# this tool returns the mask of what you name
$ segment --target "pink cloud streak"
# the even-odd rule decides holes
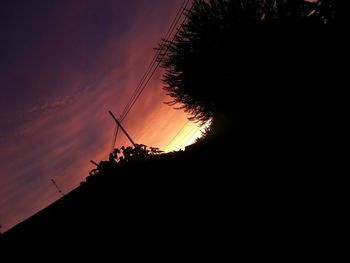
[[[69,192],[83,181],[92,167],[89,161],[107,159],[111,146],[114,128],[114,123],[106,112],[111,109],[118,117],[146,69],[154,54],[154,48],[168,29],[170,22],[182,1],[175,0],[166,2],[160,1],[153,8],[148,8],[143,12],[142,5],[137,7],[137,16],[120,35],[103,35],[103,42],[90,46],[86,37],[74,38],[74,34],[80,27],[79,22],[95,1],[87,1],[84,7],[73,4],[62,19],[67,22],[60,27],[53,25],[55,29],[43,42],[41,47],[35,48],[37,60],[19,68],[16,74],[39,88],[31,90],[32,97],[23,104],[24,108],[13,109],[12,113],[1,112],[2,116],[21,119],[8,134],[0,135],[0,162],[2,166],[0,196],[0,221],[5,231],[61,197],[50,181],[53,177],[65,192]],[[148,145],[164,148],[188,118],[183,112],[174,110],[162,103],[167,100],[160,79],[162,72],[158,71],[123,124],[136,141]],[[50,65],[48,69],[38,72],[43,75],[38,80],[28,68],[37,65]],[[119,136],[117,146],[128,143],[124,136]],[[65,57],[64,64],[60,59],[61,55]],[[94,54],[89,54],[92,49]]]

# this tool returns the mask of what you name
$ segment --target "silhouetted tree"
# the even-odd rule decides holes
[[[167,103],[172,106],[179,104],[190,115],[190,119],[204,122],[211,118],[234,111],[244,110],[252,106],[258,107],[260,98],[270,98],[284,88],[288,90],[284,84],[290,79],[301,79],[307,77],[312,78],[301,72],[309,66],[317,66],[315,60],[313,65],[309,62],[316,57],[313,48],[326,39],[320,32],[326,24],[331,24],[335,11],[335,1],[327,0],[312,2],[301,0],[239,0],[235,1],[223,0],[195,0],[191,9],[187,11],[187,22],[180,28],[178,33],[172,41],[163,40],[159,47],[163,54],[160,59],[165,70],[164,80],[166,93],[172,97],[172,101]],[[294,86],[299,84],[292,81]]]

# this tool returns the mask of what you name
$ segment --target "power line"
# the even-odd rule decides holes
[[[149,82],[153,76],[156,70],[159,66],[162,60],[168,51],[168,46],[165,52],[161,53],[163,51],[160,49],[158,49],[153,58],[148,68],[141,79],[140,83],[135,90],[133,94],[124,108],[122,113],[119,118],[119,121],[122,122],[126,117],[137,101]],[[165,41],[169,41],[169,39],[173,33],[176,26],[180,20],[186,9],[190,1],[191,0],[184,0],[170,26],[165,36]],[[171,42],[173,42],[180,29],[181,29],[187,17],[185,17],[173,38]],[[113,140],[113,148],[114,148],[117,136],[118,129],[116,131]],[[160,54],[163,57],[159,58]],[[191,9],[193,5],[189,8]]]
[[[193,132],[193,134],[185,141],[186,142],[182,144],[180,148],[180,149],[184,147],[194,136],[198,130],[198,128],[195,128],[195,129],[188,133],[185,137],[186,137],[191,133]]]
[[[151,71],[156,62],[157,58],[158,57],[160,53],[160,49],[159,48],[153,57],[153,58],[151,62],[138,85],[133,94],[124,108],[123,112],[120,116],[120,120],[121,120],[125,118],[127,109],[129,108],[132,102],[135,98],[137,93],[141,89],[142,85]],[[178,10],[175,17],[172,22],[164,38],[168,40],[172,33],[180,18],[188,4],[189,0],[184,0],[181,6]]]
[[[158,55],[155,60],[156,65],[151,74],[146,81],[146,82],[138,92],[138,93],[134,100],[124,115],[122,119],[123,120],[128,114],[146,87],[148,83],[152,78],[155,72],[159,66],[162,60],[166,55],[169,49],[169,45],[167,45],[166,51],[162,53],[158,52]],[[171,41],[170,44],[174,41],[177,35],[177,34],[180,30],[185,22],[187,18],[188,17],[185,17],[180,26],[178,30]],[[183,9],[181,13],[181,15],[184,13],[189,2],[189,0],[187,0],[186,6]],[[181,17],[182,16],[178,17],[177,24],[180,19]],[[161,58],[159,58],[160,54],[162,55],[161,56]],[[167,41],[169,41],[169,39],[164,40]],[[157,59],[159,61],[156,63]],[[173,29],[172,32],[174,29],[173,27]]]
[[[162,50],[158,49],[153,58],[147,70],[143,76],[138,86],[135,90],[127,105],[125,107],[123,112],[121,116],[123,119],[126,115],[126,112],[137,95],[137,94],[143,85],[144,81],[146,80],[152,69],[156,63],[158,57],[159,57],[161,51]],[[180,19],[189,2],[189,0],[184,0],[176,15],[171,24],[165,36],[166,41],[168,41]]]
[[[119,130],[119,126],[115,126],[114,132],[113,135],[112,146],[112,150],[110,151],[113,151],[115,147],[115,142],[116,142]]]
[[[177,137],[187,125],[189,122],[190,121],[186,121],[184,125],[182,127],[176,134],[169,142],[164,149],[168,149],[167,148]]]
[[[166,149],[176,138],[182,131],[185,127],[190,121],[187,121],[174,137],[172,138],[164,149]],[[197,133],[195,133],[183,144],[182,145],[180,148],[181,148],[186,144],[187,144],[190,139],[192,139],[192,137]],[[191,133],[196,130],[198,130],[198,128],[195,128],[195,129],[188,132],[184,137],[185,138]],[[206,126],[208,123],[207,121]]]

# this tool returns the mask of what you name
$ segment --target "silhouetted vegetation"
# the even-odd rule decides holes
[[[135,144],[135,147],[131,146],[125,147],[123,145],[120,149],[116,148],[109,155],[109,159],[105,161],[101,161],[96,165],[97,167],[89,172],[89,176],[87,177],[87,181],[92,179],[101,174],[114,174],[119,167],[123,167],[127,164],[131,164],[136,165],[140,162],[145,162],[150,160],[150,158],[154,157],[164,152],[158,149],[160,148],[154,147],[149,147],[149,150],[146,145],[142,144]],[[81,183],[84,184],[84,182]]]
[[[324,60],[333,47],[328,45],[334,41],[330,33],[335,22],[335,1],[328,1],[307,2],[303,0],[212,0],[208,1],[196,0],[192,8],[187,11],[188,20],[180,30],[173,41],[162,41],[160,48],[166,56],[161,58],[162,65],[166,71],[164,78],[165,90],[173,99],[168,105],[178,105],[190,114],[192,119],[204,122],[211,118],[232,113],[237,116],[238,112],[242,112],[252,108],[258,111],[267,107],[275,98],[282,104],[290,99],[283,96],[295,93],[303,97],[305,91],[299,92],[302,85],[306,91],[311,88],[307,85],[314,86],[322,82],[320,72],[325,71]]]

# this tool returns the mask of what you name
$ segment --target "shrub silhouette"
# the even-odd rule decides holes
[[[101,174],[113,174],[115,170],[120,166],[129,163],[133,163],[141,161],[146,161],[151,158],[164,153],[156,147],[148,147],[143,144],[136,144],[136,147],[130,146],[126,147],[122,146],[120,149],[116,148],[109,155],[109,159],[105,161],[100,161],[95,169],[92,169],[89,173],[89,177],[87,177],[87,180],[90,180]]]
[[[322,82],[321,78],[316,78],[311,74],[325,71],[318,62],[327,58],[328,49],[332,39],[329,33],[334,25],[336,8],[335,1],[330,0],[311,2],[300,0],[240,0],[236,1],[220,0],[212,0],[208,1],[196,0],[191,9],[187,11],[187,21],[172,41],[163,40],[159,47],[163,54],[159,59],[165,70],[164,78],[165,90],[173,99],[167,104],[183,109],[190,114],[190,119],[204,122],[212,118],[216,119],[220,116],[228,114],[253,110],[259,111],[270,103],[275,104],[273,98],[290,103],[288,93],[298,92],[300,85],[309,85],[314,86]]]

